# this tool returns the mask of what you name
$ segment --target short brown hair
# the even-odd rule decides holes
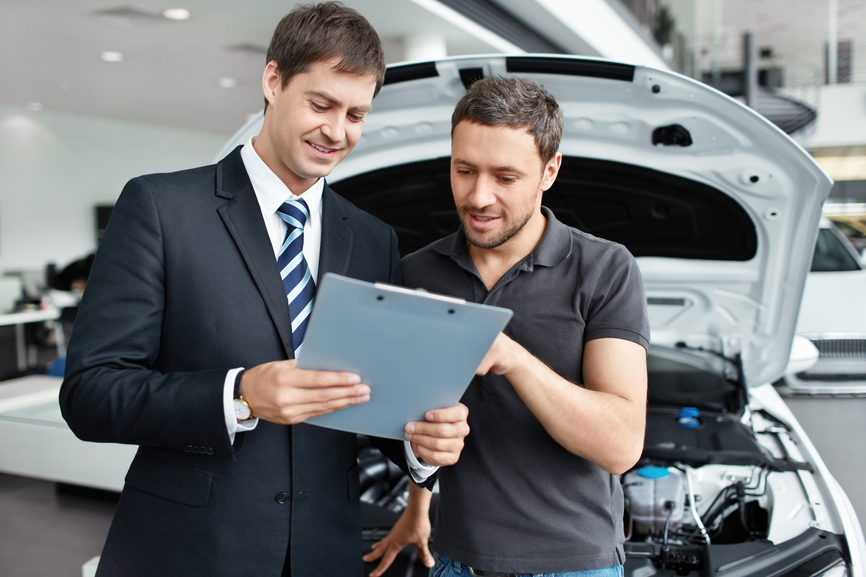
[[[340,58],[335,68],[341,72],[357,74],[374,74],[377,78],[374,96],[378,93],[384,81],[386,61],[379,36],[367,20],[357,11],[338,2],[327,2],[322,4],[298,5],[280,21],[275,30],[268,49],[266,62],[275,61],[281,77],[281,88],[285,88],[293,75],[306,71],[314,63],[335,58]]]
[[[488,126],[503,126],[514,129],[524,129],[534,137],[538,152],[544,164],[550,161],[559,150],[563,129],[562,111],[554,98],[541,84],[529,80],[513,76],[483,78],[473,83],[458,103],[452,115],[452,137],[455,128],[462,120]]]

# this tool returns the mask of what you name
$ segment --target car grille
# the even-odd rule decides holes
[[[866,373],[858,374],[816,374],[804,372],[796,374],[797,378],[805,382],[862,382],[860,381],[866,382]]]
[[[822,338],[816,335],[810,339],[819,352],[819,359],[809,370],[795,374],[795,379],[803,386],[817,385],[823,387],[831,387],[835,385],[843,388],[837,390],[848,390],[852,385],[862,388],[866,383],[866,337],[858,334],[845,339],[841,336],[834,338]],[[796,382],[792,381],[790,386],[795,386]]]
[[[866,339],[815,339],[811,341],[818,350],[821,358],[866,358]]]

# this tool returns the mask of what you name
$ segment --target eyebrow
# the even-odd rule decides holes
[[[322,98],[335,105],[340,104],[338,100],[331,95],[324,91],[318,90],[312,90],[308,93]],[[372,109],[372,105],[359,105],[350,107],[350,110],[360,112],[368,112]]]
[[[520,175],[526,174],[523,171],[513,166],[507,165],[497,166],[492,169],[496,172],[507,172],[514,173]],[[455,158],[451,161],[456,164],[466,165],[472,168],[477,168],[476,164],[467,160],[460,158]]]

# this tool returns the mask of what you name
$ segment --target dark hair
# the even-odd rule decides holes
[[[314,63],[339,57],[336,69],[341,72],[357,74],[375,74],[377,78],[374,96],[378,93],[383,83],[386,63],[383,49],[378,34],[366,19],[357,11],[338,2],[327,2],[315,5],[298,5],[280,21],[275,30],[268,49],[266,62],[275,61],[281,77],[281,89],[285,88],[293,75],[306,71]],[[265,109],[268,104],[265,98]]]
[[[452,137],[455,128],[462,120],[488,126],[502,126],[514,129],[524,129],[534,137],[538,153],[545,165],[558,152],[563,130],[562,112],[553,96],[540,84],[529,80],[513,76],[483,78],[473,83],[458,103],[452,115]]]

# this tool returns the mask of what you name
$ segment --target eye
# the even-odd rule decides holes
[[[517,179],[515,177],[505,176],[500,176],[499,179],[502,182],[506,184],[510,184],[511,183],[516,182]]]
[[[349,112],[348,117],[352,122],[362,122],[366,119],[364,114],[350,113]]]
[[[328,111],[328,107],[319,103],[314,101],[310,101],[310,103],[313,109],[320,112]]]
[[[457,168],[456,171],[458,174],[463,175],[469,175],[472,173],[471,170],[467,169]]]

